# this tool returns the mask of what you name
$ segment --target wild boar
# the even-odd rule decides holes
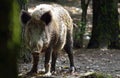
[[[73,23],[72,19],[69,14],[64,8],[59,5],[55,4],[49,5],[51,4],[41,4],[37,6],[36,6],[31,13],[24,11],[22,11],[21,16],[21,20],[25,27],[25,37],[26,43],[29,47],[32,53],[33,57],[33,65],[31,71],[27,73],[30,74],[37,73],[37,69],[39,58],[39,54],[44,51],[45,53],[45,65],[44,63],[45,69],[45,75],[51,75],[53,71],[54,73],[55,71],[55,67],[58,51],[64,49],[67,53],[69,58],[70,64],[70,71],[73,72],[75,71],[73,56]]]

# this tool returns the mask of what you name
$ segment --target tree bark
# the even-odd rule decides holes
[[[19,43],[19,34],[20,34],[18,29],[19,29],[18,17],[19,17],[17,10],[18,10],[16,6],[14,5],[16,5],[15,0],[2,0],[0,3],[0,78],[16,78],[18,77],[17,64],[17,56],[19,49],[18,51]]]
[[[79,44],[82,49],[83,47],[83,39],[85,32],[87,21],[87,12],[88,6],[91,0],[81,0],[81,6],[82,10],[81,21],[81,26],[80,30],[81,28],[80,40],[79,39],[80,43],[79,41],[80,44]]]
[[[114,10],[112,14],[114,15],[112,16],[111,17],[112,20],[109,22],[114,22],[110,25],[114,26],[111,28],[112,33],[111,31],[112,38],[111,36],[109,48],[120,49],[120,37],[119,39],[120,32],[119,21],[118,14],[119,16],[118,11],[118,5],[117,7],[118,1],[116,0],[113,2],[114,6],[113,10]],[[111,8],[111,7],[110,6],[110,8]]]
[[[119,29],[118,18],[118,13],[116,5],[117,6],[116,0],[93,0],[93,24],[92,35],[90,41],[88,45],[88,48],[109,48],[109,46],[115,44],[115,47],[116,45],[117,47],[116,42],[118,42]]]
[[[77,48],[83,48],[84,47],[83,42],[83,38],[85,33],[87,21],[87,12],[88,6],[91,0],[81,0],[81,10],[82,8],[81,20],[82,21],[78,22],[78,27],[75,29],[74,30],[75,34],[74,32],[74,47]]]

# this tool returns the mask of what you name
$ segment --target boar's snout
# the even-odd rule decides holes
[[[40,53],[42,51],[43,45],[43,41],[38,41],[36,45],[36,43],[32,44],[31,45],[31,51],[34,52]]]

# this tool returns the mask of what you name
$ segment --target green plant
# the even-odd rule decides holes
[[[86,24],[83,22],[78,22],[77,24],[77,28],[74,29],[74,46],[77,47],[82,47],[83,45],[83,37],[85,33],[86,28]]]

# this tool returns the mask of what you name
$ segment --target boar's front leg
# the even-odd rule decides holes
[[[26,74],[30,75],[38,73],[37,72],[38,67],[37,69],[38,65],[39,57],[39,53],[35,52],[33,54],[32,52],[33,60],[33,65],[31,71]]]
[[[52,73],[55,74],[56,60],[57,60],[58,52],[57,51],[53,51],[52,55],[52,59],[51,70]]]
[[[50,68],[51,70],[51,65],[52,53],[52,48],[50,47],[46,50],[45,55],[45,76],[50,76],[51,75],[51,71]]]
[[[73,73],[75,72],[74,62],[73,53],[73,39],[72,34],[69,30],[67,33],[66,43],[64,47],[65,51],[67,52],[70,63],[70,72]]]

